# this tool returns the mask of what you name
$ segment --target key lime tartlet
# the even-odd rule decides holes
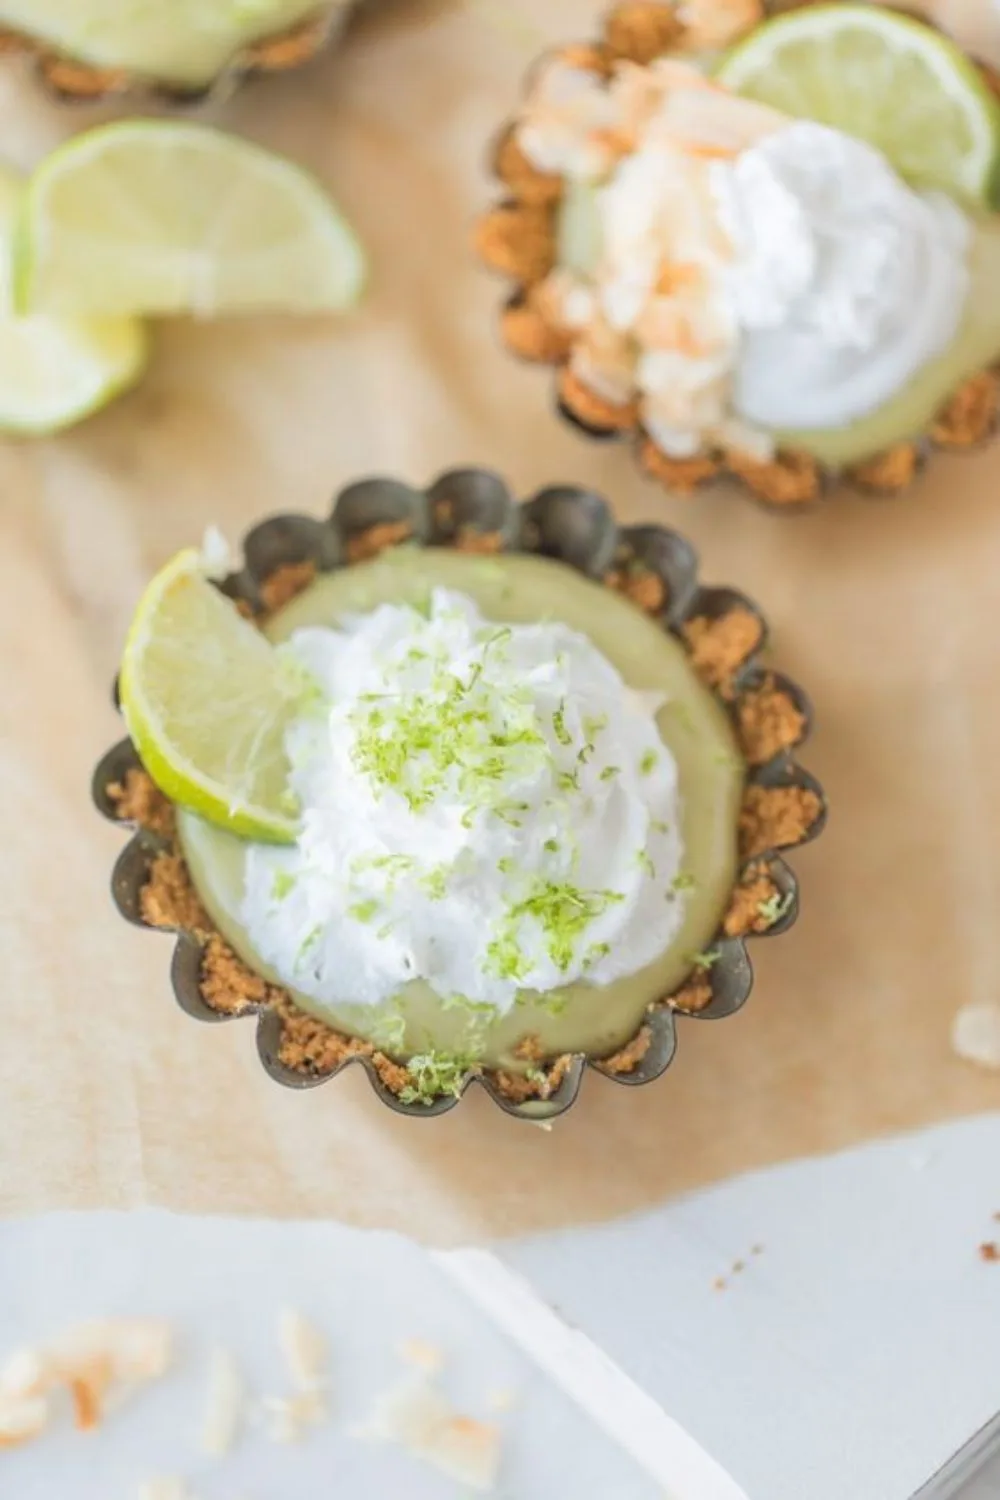
[[[313,57],[333,36],[354,6],[354,0],[159,0],[0,0],[0,44],[6,52],[22,52],[34,59],[41,79],[61,98],[86,100],[119,94],[135,87],[150,88],[168,97],[193,97],[247,74],[288,70]]]
[[[841,3],[793,6],[767,19],[758,0],[646,1],[615,6],[598,41],[549,53],[531,71],[521,104],[498,141],[493,163],[506,195],[477,225],[480,258],[516,283],[501,319],[502,338],[513,353],[557,368],[557,400],[563,413],[592,436],[631,438],[643,469],[679,494],[728,476],[773,508],[796,509],[813,502],[832,479],[882,493],[905,489],[932,446],[966,448],[989,436],[995,423],[1000,349],[1000,219],[994,210],[1000,152],[1000,109],[987,75],[930,25],[876,6]]]
[[[445,1110],[477,1079],[504,1109],[528,1118],[559,1113],[573,1101],[587,1064],[626,1084],[659,1077],[675,1054],[675,1015],[725,1017],[745,1002],[752,979],[745,938],[785,930],[797,915],[797,886],[780,853],[817,835],[826,817],[821,789],[792,757],[808,730],[810,707],[797,687],[759,662],[766,629],[756,607],[734,590],[700,586],[693,551],[681,537],[653,525],[619,529],[599,496],[555,486],[518,506],[496,475],[466,469],[445,474],[424,494],[391,480],[364,481],[341,493],[329,522],[279,515],[248,534],[242,566],[229,571],[216,541],[179,555],[154,578],[138,608],[124,651],[117,692],[129,733],[95,771],[94,798],[106,816],[138,826],[112,877],[117,906],[130,921],[180,932],[171,975],[179,1004],[201,1020],[256,1013],[260,1058],[279,1083],[306,1087],[360,1062],[385,1103],[418,1116]]]

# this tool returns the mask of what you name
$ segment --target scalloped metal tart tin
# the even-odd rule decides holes
[[[1000,367],[985,369],[961,383],[920,438],[895,445],[855,465],[834,469],[802,451],[783,450],[767,463],[731,452],[707,450],[689,459],[671,459],[644,433],[634,404],[618,407],[600,399],[569,372],[569,339],[546,323],[531,294],[555,263],[558,214],[563,192],[561,179],[536,170],[517,145],[512,120],[501,129],[492,153],[491,170],[503,190],[503,198],[479,219],[475,236],[476,253],[487,267],[515,283],[499,318],[501,339],[516,357],[555,368],[555,401],[560,415],[591,439],[628,441],[640,468],[674,494],[688,495],[726,483],[737,486],[769,510],[791,513],[807,510],[840,485],[870,495],[894,495],[907,489],[934,450],[972,450],[992,438],[1000,419]],[[597,40],[545,53],[546,57],[563,55],[576,66],[604,75],[616,61],[629,61],[645,65],[678,43],[685,27],[672,0],[632,0],[612,6]],[[765,0],[765,11],[778,13],[809,4],[814,0]],[[1000,81],[990,69],[980,68],[992,91],[1000,94]]]
[[[651,1004],[636,1035],[611,1059],[572,1054],[549,1062],[527,1083],[525,1076],[469,1070],[454,1092],[427,1103],[400,1100],[407,1069],[367,1044],[334,1032],[296,1010],[290,998],[244,970],[250,986],[240,1001],[222,1000],[206,979],[206,954],[219,952],[220,935],[201,924],[172,923],[176,938],[170,977],[178,1004],[194,1018],[215,1023],[244,1013],[257,1015],[257,1049],[266,1073],[285,1086],[300,1088],[323,1083],[350,1064],[363,1066],[380,1100],[402,1114],[425,1117],[452,1109],[471,1082],[479,1082],[506,1113],[535,1121],[562,1113],[575,1100],[586,1066],[626,1085],[645,1084],[662,1075],[675,1056],[678,1014],[707,1021],[730,1016],[746,1002],[753,979],[745,940],[752,935],[778,935],[790,928],[798,913],[798,886],[781,852],[818,836],[827,814],[821,787],[794,759],[794,752],[811,728],[811,705],[795,684],[761,664],[767,626],[757,607],[737,590],[700,584],[695,553],[684,537],[656,525],[618,527],[606,502],[594,492],[573,486],[550,486],[519,505],[496,474],[468,468],[444,473],[424,493],[384,477],[357,482],[341,492],[327,522],[299,515],[277,515],[257,525],[244,540],[244,566],[220,586],[259,619],[295,595],[319,573],[350,565],[400,541],[477,552],[530,552],[550,557],[624,594],[685,646],[694,668],[727,709],[747,766],[740,821],[741,860],[736,884],[713,946],[710,968],[695,967],[678,990]],[[129,805],[122,790],[145,779],[133,746],[126,738],[104,755],[93,776],[93,800],[108,819],[140,823],[115,865],[111,893],[122,916],[140,926],[169,927],[145,898],[157,860],[169,859],[172,876],[184,879],[183,862],[170,838],[169,806],[146,780],[153,813]],[[289,1035],[301,1022],[308,1029],[307,1045]]]
[[[41,84],[60,102],[88,103],[134,93],[168,103],[190,103],[231,91],[245,78],[291,70],[312,59],[328,45],[345,21],[357,0],[319,0],[314,14],[306,20],[240,49],[208,84],[187,86],[158,80],[125,68],[105,68],[77,59],[29,33],[0,26],[0,54],[28,57]]]

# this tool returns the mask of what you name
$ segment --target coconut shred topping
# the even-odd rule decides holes
[[[486,622],[466,596],[435,588],[422,609],[389,603],[338,627],[298,631],[287,648],[315,685],[314,702],[288,729],[293,789],[301,804],[301,836],[292,848],[252,846],[248,858],[242,918],[262,956],[292,988],[329,1004],[379,1004],[413,980],[426,980],[445,1002],[510,1009],[521,989],[548,992],[578,980],[603,985],[646,966],[663,951],[682,923],[682,901],[674,894],[682,856],[677,768],[657,732],[655,695],[635,693],[585,637],[558,623],[502,626]]]
[[[570,368],[583,384],[613,405],[638,401],[643,426],[664,453],[682,459],[714,445],[769,457],[769,429],[835,427],[876,409],[947,345],[957,331],[967,295],[969,222],[943,195],[915,192],[900,180],[880,152],[854,138],[730,94],[685,63],[664,59],[644,68],[622,63],[609,80],[557,60],[539,74],[518,125],[518,143],[536,168],[566,177],[576,225],[564,219],[564,262],[540,288],[540,304],[554,323],[573,334]]]

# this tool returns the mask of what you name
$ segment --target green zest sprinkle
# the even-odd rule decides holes
[[[599,779],[602,781],[607,781],[620,774],[620,767],[613,765],[608,765],[601,771]]]
[[[793,896],[791,890],[783,896],[777,891],[769,898],[757,904],[757,912],[769,925],[773,925],[787,913],[792,904]]]
[[[679,892],[694,889],[697,882],[692,874],[684,872],[680,872],[671,883],[671,891]]]
[[[553,730],[556,738],[561,745],[568,746],[572,743],[572,736],[566,727],[565,718],[565,701],[563,701],[558,708],[552,713]]]
[[[500,873],[505,875],[511,873],[515,867],[513,859],[506,857],[501,857],[497,863],[497,868]]]
[[[654,750],[650,749],[645,752],[642,756],[639,765],[640,773],[645,776],[650,774],[655,768],[658,762],[658,755]]]
[[[645,873],[651,877],[655,877],[655,867],[649,854],[645,849],[641,849],[637,852],[636,861],[640,869]]]
[[[527,1081],[541,1087],[546,1084],[548,1080],[548,1074],[542,1069],[534,1066],[530,1066],[524,1069],[524,1076]]]
[[[590,967],[609,955],[610,951],[610,945],[606,943],[599,943],[591,946],[588,950],[584,958],[584,963],[585,967]]]
[[[448,872],[446,867],[439,866],[425,875],[421,880],[421,885],[428,897],[432,900],[440,900],[445,898]]]
[[[274,874],[271,891],[272,899],[282,902],[291,893],[296,883],[296,876],[289,871],[279,870]]]
[[[607,727],[609,721],[607,713],[596,716],[584,716],[582,723],[583,723],[584,732],[588,739],[593,739]]]
[[[431,590],[427,588],[422,594],[410,601],[412,610],[426,620],[431,620],[433,607],[433,599]]]
[[[553,854],[559,852],[559,846],[558,841],[554,838],[550,838],[545,841],[543,847],[545,851]]]
[[[369,898],[351,905],[348,909],[348,914],[363,923],[370,923],[379,909],[379,902],[373,898]]]
[[[437,1098],[445,1095],[460,1096],[463,1082],[474,1062],[466,1055],[431,1052],[410,1057],[407,1068],[411,1083],[401,1090],[398,1097],[405,1104],[418,1103],[430,1106]]]
[[[322,924],[317,924],[304,938],[300,944],[297,952],[295,961],[296,967],[302,963],[313,946],[317,943],[322,933]]]
[[[721,950],[717,948],[691,955],[691,961],[694,967],[703,972],[707,972],[717,963],[721,956]]]
[[[652,819],[650,825],[652,830],[658,834],[666,834],[669,830],[669,825],[666,821],[658,819]]]
[[[611,890],[585,890],[566,883],[547,882],[537,878],[527,897],[511,905],[501,922],[498,933],[487,947],[487,961],[491,972],[502,978],[520,982],[531,967],[519,944],[521,923],[529,917],[540,927],[548,954],[557,967],[564,972],[572,965],[577,944],[591,923],[625,898],[621,893]]]
[[[559,770],[556,774],[557,784],[561,790],[567,791],[570,790],[579,791],[579,780],[578,771]]]

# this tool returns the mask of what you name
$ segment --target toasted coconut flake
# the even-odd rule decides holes
[[[325,1398],[320,1388],[300,1392],[290,1397],[266,1396],[262,1402],[265,1430],[271,1441],[285,1445],[300,1443],[307,1434],[310,1427],[318,1425],[325,1421],[328,1413]]]
[[[293,1383],[299,1391],[308,1391],[325,1383],[327,1370],[327,1341],[322,1332],[295,1310],[284,1309],[279,1316],[279,1341]]]
[[[243,1418],[245,1402],[245,1385],[239,1368],[230,1351],[216,1345],[211,1351],[208,1378],[208,1386],[201,1438],[201,1448],[212,1456],[224,1456],[233,1446],[238,1436]]]
[[[100,1426],[107,1404],[118,1405],[134,1388],[162,1376],[169,1365],[172,1337],[169,1324],[153,1319],[103,1319],[80,1325],[69,1330],[49,1348],[48,1355],[51,1382],[68,1386],[73,1399],[77,1426],[84,1431]]]
[[[194,1500],[184,1481],[177,1476],[154,1476],[141,1482],[137,1492],[137,1500]]]
[[[494,1489],[498,1473],[501,1453],[500,1428],[456,1412],[433,1381],[422,1375],[409,1375],[382,1394],[376,1402],[368,1424],[356,1434],[364,1440],[397,1444],[430,1464],[449,1477],[479,1493],[488,1493]]]
[[[439,1373],[445,1364],[444,1354],[440,1347],[421,1339],[407,1339],[398,1344],[398,1354],[408,1364],[430,1375]]]
[[[46,1397],[38,1396],[0,1394],[0,1450],[17,1446],[40,1437],[47,1424],[49,1412]]]
[[[954,1017],[951,1036],[953,1050],[962,1059],[991,1070],[1000,1070],[1000,1003],[969,1003],[960,1009]]]

